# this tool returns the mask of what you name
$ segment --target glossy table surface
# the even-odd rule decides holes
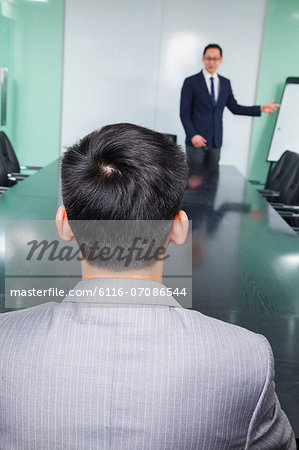
[[[276,364],[276,382],[279,399],[298,437],[299,432],[299,240],[297,236],[273,209],[233,166],[220,166],[218,172],[206,173],[195,173],[190,176],[182,207],[192,221],[192,256],[193,260],[192,287],[192,308],[213,317],[242,326],[266,336],[270,342],[274,353]],[[4,221],[13,219],[54,219],[58,205],[62,204],[60,195],[58,162],[56,161],[0,196],[1,237],[4,235]],[[0,312],[5,312],[4,295],[4,258],[2,253],[1,259],[0,298]]]

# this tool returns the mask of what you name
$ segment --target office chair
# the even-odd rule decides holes
[[[271,201],[278,201],[281,191],[289,182],[293,172],[296,166],[299,161],[299,156],[297,153],[287,150],[286,150],[269,173],[267,177],[264,189],[258,189],[258,191],[262,196]],[[252,181],[251,179],[252,184],[261,184],[263,183]]]
[[[299,227],[299,160],[290,174],[289,179],[282,188],[277,202],[272,202],[271,204],[276,210],[287,222],[293,229]]]
[[[268,175],[265,185],[265,189],[278,190],[282,186],[281,180],[283,177],[285,172],[291,167],[299,161],[299,155],[296,153],[289,150],[286,150],[282,155]]]
[[[283,184],[280,189],[280,193],[277,199],[277,202],[273,202],[273,206],[279,209],[282,205],[282,207],[287,206],[291,207],[299,204],[299,157],[298,161],[287,171],[288,177]]]
[[[28,174],[21,174],[19,170],[38,170],[42,168],[39,166],[20,166],[16,155],[12,145],[9,139],[6,134],[2,131],[0,131],[0,154],[2,155],[2,159],[0,161],[6,171],[8,177],[15,183],[28,177]]]
[[[172,142],[177,143],[177,135],[165,133],[163,133],[165,136],[169,138]]]
[[[294,231],[298,234],[299,234],[299,209],[298,212],[285,210],[279,211],[279,210],[277,211],[280,215]]]
[[[2,155],[0,153],[0,194],[1,194],[6,191],[13,185],[13,181],[8,178],[6,171],[4,167]],[[2,164],[1,162],[2,160]]]

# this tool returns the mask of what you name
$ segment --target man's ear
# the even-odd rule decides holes
[[[187,215],[183,210],[180,210],[177,214],[174,220],[172,229],[169,235],[169,242],[173,242],[177,245],[181,245],[185,243],[187,236],[189,228],[189,223]]]
[[[62,240],[66,241],[70,241],[75,239],[74,235],[69,224],[67,217],[66,211],[64,206],[60,206],[57,211],[56,216],[55,223],[56,221],[56,227],[59,235]]]

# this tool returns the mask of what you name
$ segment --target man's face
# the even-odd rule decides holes
[[[217,48],[209,48],[203,56],[202,58],[205,68],[209,73],[213,75],[217,70],[222,61],[222,58],[220,54],[220,50]]]

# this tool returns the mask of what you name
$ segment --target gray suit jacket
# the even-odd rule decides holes
[[[113,449],[117,450],[206,449],[295,449],[294,436],[287,418],[281,409],[274,388],[273,355],[268,341],[262,336],[183,308],[171,297],[130,295],[132,287],[162,287],[157,283],[134,280],[97,279],[79,282],[75,296],[69,295],[61,304],[51,303],[0,315],[0,450]],[[121,297],[110,297],[106,288],[111,287],[129,292]],[[94,293],[100,285],[105,295],[81,296],[82,290],[87,289]]]

